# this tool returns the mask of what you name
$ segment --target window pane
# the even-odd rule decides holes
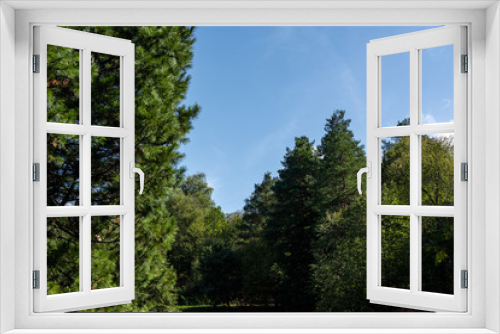
[[[91,167],[92,205],[120,205],[120,138],[96,137],[96,136],[91,139],[91,148],[92,162]]]
[[[382,251],[381,262],[382,286],[405,289],[410,289],[410,220],[408,216],[381,216],[382,245]]]
[[[76,49],[47,45],[47,122],[55,122],[77,124],[79,123],[79,79],[80,75],[79,54],[80,50]]]
[[[427,135],[421,137],[422,156],[422,205],[437,206],[454,206],[454,138],[453,134],[437,134],[435,135]]]
[[[79,257],[80,247],[79,243],[80,229],[80,217],[64,217],[62,218],[47,218],[47,294],[50,295],[71,292],[79,292]]]
[[[410,205],[410,141],[409,137],[387,137],[381,139],[381,205]]]
[[[453,286],[454,280],[453,274],[454,264],[453,258],[454,252],[454,219],[450,217],[422,217],[422,290],[424,291],[451,294],[454,292]]]
[[[410,91],[410,57],[409,52],[406,52],[397,54],[381,56],[381,97],[381,127],[387,127],[405,125],[409,125]]]
[[[47,136],[47,206],[75,206],[79,205],[79,194],[80,190],[79,183],[79,136],[73,135],[49,134]]]
[[[454,122],[454,76],[453,45],[444,46],[426,49],[421,50],[421,101],[422,105],[421,116],[421,120],[422,124],[426,124],[448,122]]]
[[[91,261],[92,265],[91,278],[92,289],[100,289],[120,286],[120,216],[94,216],[91,220],[92,227],[91,228]]]
[[[91,59],[91,113],[92,125],[120,127],[120,57],[101,53],[92,52]]]

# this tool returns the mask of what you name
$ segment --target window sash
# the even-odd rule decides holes
[[[40,182],[34,183],[34,270],[40,270],[40,288],[33,290],[35,312],[63,312],[128,303],[134,298],[134,201],[134,180],[129,177],[129,161],[134,165],[134,45],[129,41],[67,29],[41,26],[34,29],[34,54],[40,54],[40,73],[33,74],[34,82],[34,161],[40,163]],[[47,45],[53,45],[80,50],[80,111],[79,124],[51,123],[47,121]],[[78,292],[47,295],[47,217],[80,217],[79,236],[79,274],[80,288]],[[79,180],[80,198],[78,206],[47,207],[47,134],[63,134],[79,136],[79,150],[80,172]],[[90,68],[92,51],[120,56],[120,116],[121,126],[116,128],[91,125],[91,83]],[[120,246],[120,285],[116,287],[96,290],[91,290],[91,217],[117,215],[121,217],[119,230]],[[119,138],[120,142],[120,205],[100,206],[91,205],[91,136]]]
[[[367,184],[367,298],[374,303],[425,310],[467,311],[467,289],[461,289],[460,272],[467,269],[467,182],[460,181],[460,164],[467,161],[467,125],[466,121],[467,93],[467,75],[460,73],[460,64],[461,54],[467,54],[465,39],[467,28],[455,26],[438,28],[371,41],[367,47],[367,161],[372,165],[372,177]],[[421,92],[421,76],[420,49],[454,44],[454,123],[420,124]],[[420,291],[421,283],[421,216],[454,217],[454,295],[449,295]],[[454,133],[454,207],[430,207],[420,205],[421,181],[421,149],[420,134]],[[381,85],[381,56],[403,52],[410,52],[410,125],[406,126],[382,128],[380,95]],[[410,290],[381,287],[381,260],[382,248],[381,215],[405,215],[410,217]],[[410,136],[410,205],[395,206],[391,205],[381,205],[381,177],[380,142],[381,138],[391,136]]]

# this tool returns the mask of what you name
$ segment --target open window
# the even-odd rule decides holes
[[[465,27],[443,27],[429,30],[371,41],[367,47],[367,281],[367,298],[374,303],[427,310],[466,311],[467,247],[467,195],[466,88],[467,56]],[[431,80],[440,82],[438,90],[429,91],[425,84]],[[438,109],[433,100],[446,105]],[[446,284],[433,285],[434,280],[439,280]],[[395,275],[404,275],[396,280],[391,278]],[[392,173],[387,171],[392,163]]]
[[[34,87],[34,182],[34,205],[34,312],[46,312],[80,310],[104,306],[129,303],[134,297],[134,172],[140,172],[134,166],[134,46],[130,41],[60,28],[40,26],[35,28],[33,65]],[[141,176],[141,191],[144,182]]]

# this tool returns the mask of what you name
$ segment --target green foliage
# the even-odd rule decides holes
[[[453,218],[445,217],[422,217],[422,288],[424,291],[453,294],[454,290],[453,285],[454,281],[453,276],[454,260],[454,229]]]
[[[221,304],[225,304],[229,307],[231,302],[238,299],[241,288],[242,277],[241,268],[241,256],[238,252],[234,250],[230,240],[218,239],[214,239],[206,244],[200,254],[195,270],[199,273],[201,278],[198,282],[197,288],[200,294],[206,297],[214,307]]]
[[[422,217],[422,287],[424,291],[447,293],[453,293],[453,219],[442,217]],[[437,136],[421,136],[422,182],[422,205],[432,205],[448,206],[453,205],[454,185],[453,165],[454,161],[453,156],[454,147],[453,142],[453,137]],[[408,137],[398,137],[382,142],[383,157],[381,169],[382,179],[382,188],[381,199],[383,204],[402,205],[409,205],[410,183],[410,141]],[[385,215],[382,219],[382,234],[386,241],[382,243],[383,262],[383,285],[388,286],[408,288],[409,282],[409,249],[410,245],[409,228],[409,218],[400,217],[392,219]],[[402,125],[408,122],[402,121]]]
[[[371,305],[366,299],[366,202],[357,195],[357,187],[356,172],[366,164],[363,148],[350,129],[350,120],[345,118],[345,111],[337,109],[325,124],[325,133],[319,147],[320,156],[319,187],[319,201],[321,205],[321,217],[318,222],[317,239],[313,247],[315,261],[312,266],[313,280],[311,287],[317,296],[316,311],[327,312],[360,311],[368,311],[372,309]]]
[[[324,312],[365,312],[377,309],[366,298],[366,201],[359,197],[351,200],[351,205],[344,212],[328,213],[318,227],[318,239],[314,247],[315,262],[312,267],[314,280],[314,290],[318,298],[315,311]]]
[[[61,218],[47,218],[47,295],[79,291],[79,230],[74,226],[79,226],[79,217],[65,217]]]
[[[183,155],[178,151],[180,144],[187,141],[186,135],[192,128],[191,120],[198,115],[200,109],[197,105],[190,107],[182,105],[190,79],[185,70],[191,67],[194,28],[184,27],[87,27],[79,30],[131,40],[136,49],[135,75],[136,155],[136,165],[146,173],[145,194],[136,197],[136,297],[131,304],[108,309],[115,311],[153,311],[160,312],[174,310],[177,297],[175,292],[176,276],[168,257],[168,253],[172,248],[178,228],[172,214],[168,212],[165,202],[168,189],[174,186],[174,176],[183,172],[176,167]],[[102,79],[102,85],[107,85],[109,78],[103,75],[111,70],[104,60],[93,64],[102,64],[97,72]],[[115,104],[114,94],[104,101],[111,101],[110,110]],[[112,89],[103,90],[112,93]],[[102,112],[111,112],[105,108]]]
[[[47,134],[47,206],[80,205],[79,181],[78,183],[80,165],[79,162],[79,136],[71,135]],[[78,233],[76,226],[75,233]]]
[[[276,203],[273,207],[266,229],[264,233],[268,243],[273,251],[276,272],[279,273],[278,284],[275,290],[275,301],[278,306],[285,311],[310,311],[314,309],[315,301],[315,296],[309,288],[311,284],[311,277],[310,266],[314,261],[312,250],[312,246],[316,237],[316,225],[320,215],[319,207],[317,203],[317,177],[319,161],[317,151],[307,137],[295,138],[295,146],[293,150],[288,149],[283,162],[283,167],[279,172],[279,178],[273,187]]]
[[[91,280],[92,284],[91,289],[99,289],[116,287],[120,287],[120,223],[120,216],[97,216],[91,218],[91,265]]]
[[[429,136],[422,136],[421,142],[422,146],[422,205],[428,205],[453,206],[454,202],[453,196],[454,194],[454,151],[453,136],[449,137]]]
[[[120,82],[120,57],[96,52],[92,52],[91,55],[91,123],[93,125],[119,127],[120,125]]]
[[[409,137],[396,137],[389,140],[382,140],[382,152],[381,177],[382,181],[381,190],[381,203],[384,205],[409,205],[410,203],[410,147],[410,141]]]
[[[271,269],[273,265],[273,255],[269,245],[263,238],[263,232],[267,225],[269,216],[276,201],[273,188],[278,178],[272,178],[270,171],[264,174],[263,181],[259,184],[255,184],[254,190],[250,197],[246,199],[242,218],[236,226],[237,232],[237,241],[241,256],[243,277],[242,293],[242,297],[245,303],[256,305],[268,305],[272,303],[273,297],[273,289],[277,284],[275,275],[273,275]]]
[[[79,115],[80,111],[80,99],[79,95],[80,91],[80,81],[79,50],[75,50],[63,47],[48,45],[47,48],[47,121],[74,124],[80,123],[80,119]]]
[[[320,157],[321,155],[320,166],[321,172],[319,173],[320,195],[320,199],[324,206],[322,212],[336,212],[348,208],[356,193],[357,185],[356,172],[365,165],[365,156],[360,141],[355,139],[353,133],[350,129],[350,119],[345,119],[345,110],[336,110],[333,114],[327,121],[324,129],[326,133],[321,140],[321,145],[318,146]]]
[[[194,40],[192,27],[70,27],[78,30],[132,40],[136,48],[135,74],[136,164],[146,173],[145,194],[136,197],[135,235],[136,281],[136,297],[131,304],[92,311],[111,311],[158,312],[173,311],[177,302],[176,283],[176,273],[168,257],[174,243],[178,227],[175,218],[168,212],[166,204],[167,195],[184,171],[178,165],[183,156],[179,151],[180,144],[187,142],[187,134],[192,128],[192,121],[199,113],[199,106],[182,106],[190,79],[186,71],[191,65]],[[68,48],[48,47],[49,66],[48,87],[48,121],[79,123],[79,69],[78,62],[79,52]],[[69,136],[58,137],[54,135],[47,140],[49,168],[54,174],[48,182],[48,205],[78,205],[78,163],[78,142]],[[93,52],[91,65],[92,87],[92,125],[117,126],[120,122],[118,113],[119,57]],[[116,162],[119,158],[119,151],[114,140],[94,138],[92,156],[93,203],[103,205],[116,203],[119,195]],[[111,275],[115,258],[110,243],[105,247],[98,248],[102,256],[95,256],[94,268],[98,271],[94,277],[100,277],[96,287],[116,285],[116,275]],[[59,247],[74,248],[66,245],[72,241],[58,232],[65,223],[61,221],[48,226],[48,238],[67,238],[57,241],[51,240],[48,256],[54,263],[60,262]],[[70,287],[77,283],[59,280],[65,270],[75,270],[69,265],[61,265],[53,270],[52,282],[55,287]],[[78,231],[78,224],[73,224],[70,231],[74,236]],[[95,237],[92,242],[99,243],[99,239]]]
[[[188,106],[183,105],[190,79],[186,71],[191,66],[194,39],[192,27],[71,27],[79,30],[132,40],[136,47],[135,79],[136,163],[147,175],[144,195],[136,197],[135,248],[136,297],[131,304],[92,310],[99,311],[165,312],[178,310],[177,304],[246,305],[282,311],[315,311],[328,312],[389,310],[366,301],[366,201],[356,194],[356,172],[366,164],[363,148],[354,137],[344,111],[337,110],[326,120],[325,133],[318,147],[306,137],[295,138],[295,147],[286,151],[278,179],[267,173],[246,201],[243,211],[225,215],[212,199],[212,192],[203,173],[187,176],[179,165],[183,155],[179,150],[200,110],[198,105]],[[76,217],[47,219],[48,294],[79,291],[80,218]],[[76,124],[81,123],[79,105],[79,50],[48,46],[47,106],[48,121]],[[422,286],[425,291],[453,293],[453,260],[453,218],[422,217]],[[80,205],[79,162],[80,141],[78,136],[47,134],[48,157],[47,206]],[[453,137],[422,136],[422,205],[453,206]],[[93,52],[91,60],[92,100],[92,125],[120,126],[119,110],[120,58]],[[92,217],[92,289],[119,286],[120,218],[114,217]],[[382,283],[386,286],[409,288],[409,217],[384,216],[382,220]],[[120,141],[112,138],[94,137],[91,142],[92,174],[92,205],[112,205],[120,202]],[[410,137],[396,137],[382,140],[382,204],[409,205]],[[398,126],[408,125],[410,120],[402,120]]]
[[[238,227],[238,238],[245,242],[260,241],[262,232],[267,223],[268,217],[276,201],[273,189],[277,179],[272,177],[270,172],[266,172],[261,184],[255,184],[254,190],[250,197],[245,201],[243,220]]]
[[[225,216],[220,207],[217,207],[211,198],[213,189],[208,187],[204,174],[195,174],[179,181],[180,187],[173,189],[166,200],[166,204],[169,212],[175,219],[176,224],[178,231],[175,242],[168,256],[176,271],[178,276],[176,282],[181,299],[181,304],[196,302],[196,294],[195,289],[196,279],[193,272],[193,266],[204,246],[208,242],[213,238],[223,233],[227,228]]]
[[[409,289],[410,285],[410,217],[406,216],[390,216],[386,215],[381,217],[381,274],[382,286],[404,289]]]

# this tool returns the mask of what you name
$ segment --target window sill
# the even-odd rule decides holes
[[[279,334],[283,333],[298,334],[369,334],[373,333],[396,334],[462,334],[487,334],[495,332],[482,328],[458,329],[436,329],[432,328],[426,329],[309,329],[306,328],[302,329],[127,329],[52,329],[14,329],[3,334]]]
[[[396,334],[461,334],[487,334],[496,332],[485,329],[478,328],[476,329],[205,329],[134,329],[125,330],[123,329],[110,329],[106,330],[98,329],[56,329],[52,330],[48,329],[17,329],[6,332],[3,334],[234,334],[279,334],[283,333],[298,334],[369,334],[373,333]]]

